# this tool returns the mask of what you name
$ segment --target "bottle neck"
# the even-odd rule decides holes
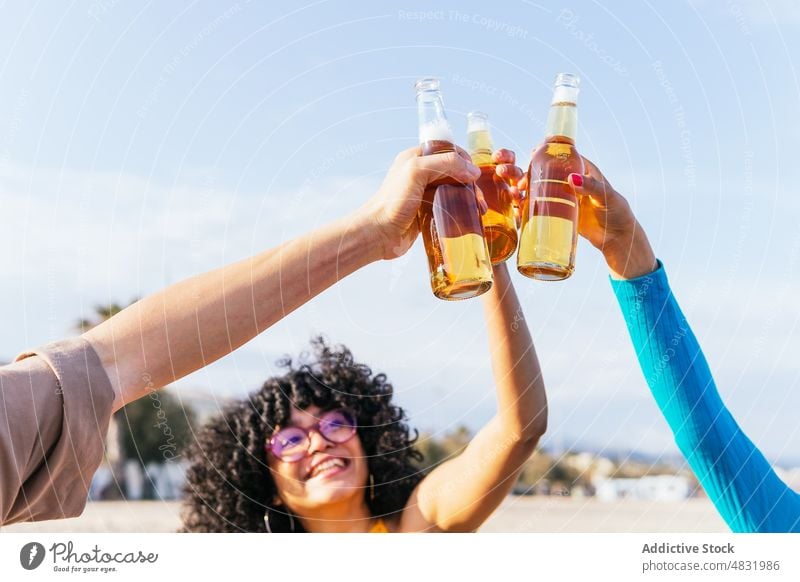
[[[492,159],[493,149],[493,145],[490,131],[487,129],[468,131],[467,142],[468,151],[472,159],[473,164],[480,167],[483,166],[495,165]]]
[[[435,141],[440,142],[448,142],[453,143],[453,135],[445,114],[441,93],[437,90],[431,91],[422,91],[417,94],[418,115],[419,125],[419,142],[422,144]]]
[[[561,138],[565,138],[575,144],[577,133],[577,106],[575,102],[559,101],[554,101],[550,107],[546,124],[545,139]]]

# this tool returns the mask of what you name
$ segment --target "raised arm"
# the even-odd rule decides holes
[[[671,291],[663,267],[657,263],[647,238],[624,199],[610,185],[591,162],[588,176],[571,178],[577,193],[582,194],[581,215],[582,234],[603,252],[612,273],[612,285],[620,304],[643,372],[652,394],[674,434],[676,442],[710,498],[731,529],[738,532],[779,532],[800,531],[800,496],[783,483],[758,449],[741,430],[721,399],[702,351]]]
[[[445,531],[474,531],[490,516],[511,490],[523,465],[532,454],[547,425],[547,404],[542,376],[530,333],[506,266],[495,266],[493,288],[482,297],[497,400],[497,414],[473,439],[462,454],[438,466],[419,484],[404,513],[401,528],[408,530],[431,529]],[[497,161],[513,164],[513,153],[500,149],[496,154]],[[509,166],[498,172],[508,178]]]
[[[84,334],[100,358],[115,391],[115,409],[170,383],[230,353],[344,277],[373,261],[397,257],[406,252],[417,236],[416,215],[426,183],[446,175],[465,181],[473,180],[479,172],[463,155],[449,154],[421,157],[416,147],[399,154],[378,193],[354,214],[285,244],[234,264],[183,281],[138,302]]]

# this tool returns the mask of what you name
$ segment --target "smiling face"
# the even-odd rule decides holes
[[[304,410],[292,409],[289,425],[309,430],[310,446],[307,455],[295,462],[282,461],[269,452],[267,459],[281,502],[296,514],[312,517],[325,506],[349,502],[360,503],[363,499],[368,476],[368,469],[364,451],[357,433],[346,442],[337,444],[326,440],[316,429],[323,411],[314,405]]]

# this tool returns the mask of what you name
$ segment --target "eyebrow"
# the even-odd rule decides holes
[[[279,424],[276,430],[293,426],[301,428],[306,429],[315,425],[319,423],[321,418],[327,411],[323,410],[318,413],[318,415],[307,413],[312,419],[306,424],[297,423],[290,420],[291,421],[284,426],[280,425]],[[305,415],[304,418],[308,418]]]

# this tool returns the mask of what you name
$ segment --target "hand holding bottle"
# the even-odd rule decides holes
[[[644,231],[636,219],[626,199],[615,190],[594,163],[583,157],[585,174],[570,174],[568,180],[580,201],[579,220],[579,234],[585,238],[594,246],[603,253],[613,276],[620,279],[632,279],[652,272],[656,267],[655,255]]]
[[[522,169],[516,165],[516,156],[514,151],[509,149],[502,148],[495,151],[492,155],[492,160],[496,165],[495,171],[497,175],[507,183],[514,198],[518,203],[520,197],[518,185],[524,178],[524,173]]]
[[[409,249],[418,235],[417,214],[423,193],[428,184],[447,176],[466,183],[474,181],[481,173],[472,163],[469,154],[456,145],[456,152],[422,157],[420,147],[416,146],[398,153],[379,190],[358,212],[368,227],[374,228],[376,242],[380,245],[382,259],[392,259],[401,256]],[[522,178],[523,172],[515,163],[515,153],[507,149],[499,149],[493,154],[497,175],[513,184]],[[484,209],[486,204],[479,199],[479,203]],[[516,187],[512,186],[512,192],[517,195]]]
[[[417,215],[424,191],[430,183],[445,177],[449,177],[463,183],[471,183],[480,175],[480,171],[472,163],[468,154],[460,148],[455,152],[429,156],[421,156],[421,147],[415,146],[399,153],[395,159],[377,193],[366,204],[360,211],[367,217],[367,222],[376,232],[376,240],[382,249],[382,259],[392,259],[401,256],[410,248],[419,233],[417,221]]]
[[[500,148],[492,153],[491,160],[495,166],[494,170],[497,176],[506,183],[513,200],[514,204],[518,204],[521,196],[518,185],[524,180],[525,174],[521,168],[516,165],[516,155],[514,151],[506,148]],[[480,190],[475,193],[478,197],[482,212],[485,213],[489,207]],[[458,148],[460,152],[466,154],[464,150]]]

